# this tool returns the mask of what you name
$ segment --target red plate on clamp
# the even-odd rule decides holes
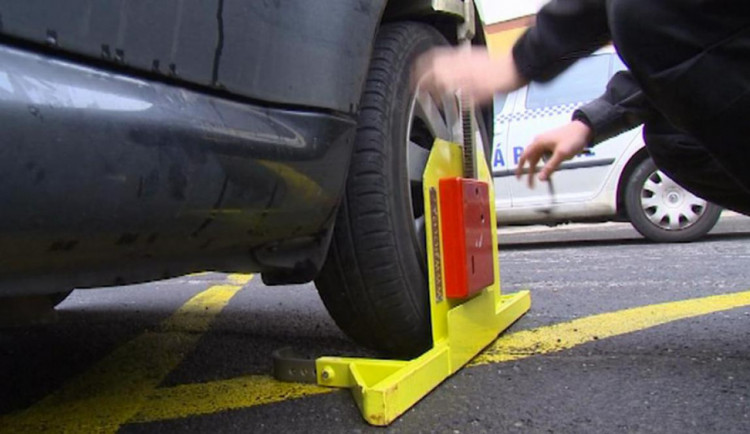
[[[443,240],[446,296],[450,298],[467,298],[494,283],[494,259],[492,240],[489,189],[487,183],[473,179],[459,178],[443,178],[439,183],[441,230]]]

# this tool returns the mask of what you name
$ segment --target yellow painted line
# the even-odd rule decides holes
[[[247,408],[336,391],[313,385],[283,383],[266,376],[248,376],[204,383],[157,388],[159,383],[195,346],[202,333],[209,329],[211,320],[250,277],[246,275],[232,275],[226,279],[236,284],[214,286],[194,297],[161,325],[159,331],[145,334],[120,348],[88,372],[26,411],[0,418],[0,432],[114,432],[124,423],[146,423]],[[750,291],[647,306],[591,316],[564,323],[504,335],[472,362],[471,366],[505,362],[562,351],[588,342],[638,331],[675,321],[750,305]]]
[[[522,331],[502,336],[468,366],[473,366],[511,361],[561,351],[596,340],[638,331],[675,321],[750,305],[750,291],[647,306],[591,316],[564,323]],[[249,376],[198,384],[184,385],[154,390],[144,403],[140,412],[134,416],[131,422],[152,422],[254,407],[338,390],[309,385],[284,383],[267,376]]]
[[[58,432],[63,433],[114,433],[140,410],[149,395],[195,346],[215,318],[250,277],[229,276],[235,284],[213,286],[193,297],[161,324],[156,331],[147,332],[120,347],[84,373],[25,411],[0,417],[0,431],[18,433]]]
[[[750,291],[746,291],[646,306],[591,316],[563,323],[518,332],[501,337],[470,363],[471,366],[525,359],[532,356],[557,352],[600,339],[631,333],[675,321],[750,305]]]
[[[255,375],[225,380],[199,384],[181,385],[168,388],[158,389],[144,402],[140,412],[131,419],[131,423],[140,423],[182,418],[193,416],[217,413],[223,411],[248,408],[261,405],[291,400],[308,396],[333,392],[339,389],[326,388],[311,384],[291,383],[280,382],[268,376]]]
[[[253,277],[253,275],[251,274],[231,274],[227,276],[227,281],[233,284],[243,285],[248,283]]]

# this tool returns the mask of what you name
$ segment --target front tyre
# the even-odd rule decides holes
[[[340,328],[358,343],[395,357],[413,357],[428,349],[431,343],[422,177],[431,146],[436,137],[454,141],[461,132],[456,96],[447,95],[436,98],[410,86],[410,73],[417,56],[436,46],[448,44],[445,38],[431,26],[415,22],[385,24],[378,32],[368,75],[360,106],[357,135],[345,192],[336,221],[334,234],[327,260],[315,282],[324,304]]]
[[[657,169],[653,161],[649,158],[640,163],[629,178],[626,188],[625,197],[626,210],[632,224],[638,232],[650,240],[658,242],[686,242],[693,241],[705,235],[714,227],[720,216],[722,208],[694,195],[683,188]]]

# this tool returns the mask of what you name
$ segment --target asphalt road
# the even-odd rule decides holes
[[[502,291],[532,290],[532,309],[469,367],[452,377],[387,429],[370,428],[362,420],[348,392],[286,385],[269,379],[271,351],[290,344],[307,354],[363,354],[332,323],[311,285],[268,288],[257,278],[206,273],[146,285],[75,292],[58,308],[59,320],[55,325],[0,331],[0,432],[115,432],[134,433],[173,432],[455,432],[748,432],[750,420],[750,292],[750,219],[733,216],[724,219],[704,241],[688,244],[649,244],[626,224],[573,225],[551,229],[537,227],[502,230],[500,236]],[[509,362],[504,345],[516,346]]]

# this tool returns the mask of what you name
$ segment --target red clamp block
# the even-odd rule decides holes
[[[444,251],[444,263],[446,295],[450,298],[467,298],[494,283],[494,258],[492,242],[491,211],[488,183],[476,180],[461,178],[443,178],[439,182],[441,229]]]

